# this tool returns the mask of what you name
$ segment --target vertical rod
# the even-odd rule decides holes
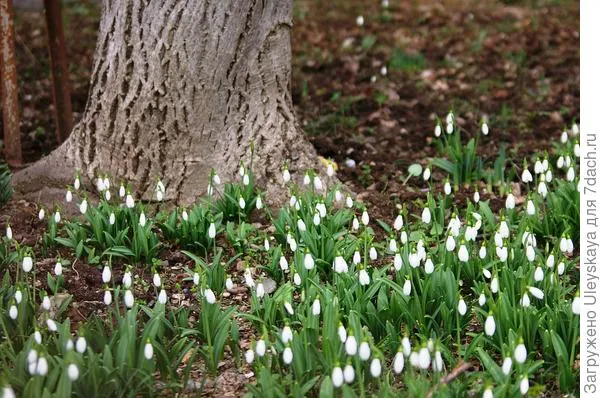
[[[22,166],[22,153],[20,131],[20,122],[17,79],[15,51],[14,37],[14,19],[12,7],[12,0],[0,0],[0,87],[3,119],[4,147],[5,159],[10,166],[17,167]]]
[[[61,11],[60,0],[44,0],[49,49],[50,61],[52,76],[52,87],[55,112],[57,142],[60,144],[68,137],[72,129],[72,125],[73,121],[67,58]]]

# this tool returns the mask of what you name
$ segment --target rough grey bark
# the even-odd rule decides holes
[[[316,165],[314,150],[304,137],[296,121],[291,100],[291,56],[292,0],[105,0],[97,44],[88,100],[82,121],[75,127],[69,139],[53,153],[17,176],[21,190],[41,188],[34,181],[44,184],[50,183],[47,177],[60,184],[71,180],[76,167],[91,179],[100,172],[132,182],[140,198],[151,199],[157,177],[161,177],[167,188],[166,199],[182,203],[190,202],[205,192],[211,167],[226,177],[233,177],[240,161],[249,162],[251,142],[254,148],[253,167],[259,184],[275,195],[280,184],[280,170],[285,160],[297,170]]]

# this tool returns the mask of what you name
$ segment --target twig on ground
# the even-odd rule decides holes
[[[454,369],[449,373],[440,379],[439,383],[435,386],[427,393],[426,398],[432,398],[433,394],[438,387],[444,385],[448,384],[472,367],[472,364],[469,362],[464,362],[460,361]]]

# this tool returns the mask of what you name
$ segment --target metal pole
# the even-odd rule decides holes
[[[50,60],[53,86],[53,96],[55,108],[56,131],[58,143],[62,143],[69,135],[72,129],[73,120],[68,71],[68,64],[66,54],[66,49],[61,14],[61,9],[60,0],[44,0],[46,21],[47,26]]]
[[[0,0],[0,81],[2,97],[1,100],[2,106],[4,141],[4,150],[6,161],[10,166],[17,167],[22,165],[22,155],[20,131],[20,123],[17,78],[14,39],[14,22],[12,6],[12,0]]]

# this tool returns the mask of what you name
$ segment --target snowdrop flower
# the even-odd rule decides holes
[[[245,284],[250,288],[253,288],[255,285],[255,283],[252,277],[251,269],[247,268],[244,273]]]
[[[451,186],[448,180],[447,179],[444,185],[444,192],[446,195],[450,195],[452,191]]]
[[[526,207],[527,214],[530,215],[535,215],[536,210],[533,201],[530,199],[528,199]]]
[[[348,272],[348,266],[344,258],[339,255],[335,257],[334,262],[333,268],[336,273],[344,273]]]
[[[54,332],[58,331],[57,330],[57,326],[56,322],[52,319],[51,320],[50,318],[46,320],[47,328],[48,326],[49,331]]]
[[[490,284],[490,290],[495,294],[497,293],[499,289],[499,285],[497,275],[496,277],[495,275]]]
[[[69,189],[68,188],[65,196],[65,199],[67,203],[73,202],[72,201],[73,198],[71,190]]]
[[[412,289],[412,285],[409,279],[406,279],[403,286],[403,294],[406,296],[410,296],[411,291]]]
[[[79,336],[76,341],[75,346],[77,352],[81,354],[83,354],[86,350],[87,346],[87,342],[84,336]]]
[[[389,0],[382,0],[381,4],[382,6],[382,8],[387,9],[389,6]]]
[[[575,177],[575,174],[574,169],[572,166],[568,168],[566,179],[567,177],[567,181],[571,182],[574,181]]]
[[[361,269],[359,272],[359,282],[361,286],[365,286],[369,284],[370,282],[370,278],[368,273],[365,269]]]
[[[377,259],[378,255],[376,250],[375,247],[371,246],[369,250],[369,258],[374,261],[375,260]]]
[[[579,135],[579,128],[577,124],[575,123],[573,123],[572,128],[572,134],[575,136]]]
[[[144,347],[144,356],[147,360],[151,360],[153,357],[154,352],[153,351],[153,347],[149,339],[148,339]]]
[[[478,203],[480,199],[480,195],[478,190],[476,190],[473,195],[473,199],[475,203]]]
[[[250,181],[249,176],[248,174],[244,174],[242,178],[242,182],[244,186],[245,186],[249,185]]]
[[[289,236],[288,243],[292,252],[295,252],[297,249],[297,244],[295,239],[290,235]]]
[[[425,262],[424,267],[426,274],[430,274],[434,272],[434,264],[432,260],[428,257]]]
[[[293,359],[293,354],[291,349],[289,346],[285,348],[282,355],[282,356],[284,363],[287,365],[291,364],[291,363]]]
[[[240,209],[245,209],[246,203],[243,197],[240,196],[238,201]]]
[[[461,316],[463,316],[466,314],[467,310],[467,306],[463,298],[462,297],[459,299],[458,306],[458,311]]]
[[[495,332],[496,328],[496,324],[492,313],[490,312],[486,318],[484,328],[486,335],[491,336],[493,336]]]
[[[266,344],[265,342],[262,338],[257,341],[255,346],[256,352],[256,353],[259,357],[263,357],[265,355],[266,351]]]
[[[293,280],[295,285],[298,286],[302,283],[302,280],[300,275],[298,274],[300,273],[295,272],[293,276]]]
[[[367,226],[369,223],[369,216],[367,211],[365,210],[364,210],[361,216],[361,221],[363,225]]]
[[[354,383],[353,382],[355,378],[355,371],[351,363],[349,363],[344,367],[343,372],[343,381],[348,384]]]
[[[401,373],[404,367],[404,356],[401,351],[399,351],[395,354],[392,366],[394,373],[399,374]]]
[[[291,179],[291,176],[286,166],[283,170],[282,177],[284,183],[288,183]]]
[[[321,219],[320,213],[318,211],[314,213],[313,220],[313,224],[317,226],[320,225]]]
[[[339,337],[341,342],[344,343],[347,339],[347,333],[345,328],[341,322],[340,322],[338,326],[338,337]]]
[[[454,130],[454,126],[453,123],[448,123],[446,126],[446,130],[447,134],[451,135],[452,134]]]
[[[533,296],[540,300],[544,298],[544,294],[542,290],[538,288],[533,286],[529,286],[528,289]]]
[[[123,275],[122,282],[123,286],[125,289],[129,289],[131,287],[132,283],[132,278],[131,273],[130,271],[126,271]]]
[[[580,298],[579,291],[577,291],[571,305],[572,310],[573,314],[578,315],[580,315]]]
[[[443,359],[439,350],[436,350],[434,354],[434,360],[432,366],[434,371],[439,372],[443,371],[444,364]]]
[[[398,271],[402,268],[403,262],[400,253],[396,253],[394,256],[394,268],[397,272]]]
[[[381,362],[379,358],[374,358],[371,363],[370,366],[370,374],[371,372],[372,377],[377,378],[381,375],[381,369],[382,371]]]
[[[529,389],[529,383],[528,379],[526,375],[522,376],[519,386],[520,391],[522,395],[528,394],[527,393]]]
[[[158,302],[163,305],[166,304],[167,300],[167,295],[165,289],[161,289],[158,296]]]
[[[79,190],[81,183],[80,184],[80,179],[79,175],[76,175],[74,182],[74,188],[75,190]]]
[[[40,331],[36,329],[33,334],[34,340],[38,345],[41,345],[42,343],[42,337]]]
[[[40,356],[38,360],[36,369],[36,373],[41,376],[46,376],[48,372],[48,364],[47,360],[44,356]]]
[[[304,175],[303,182],[304,185],[309,185],[310,183],[310,177],[308,173]]]
[[[335,201],[338,202],[342,201],[343,200],[343,196],[341,192],[338,190],[336,190],[334,195],[335,197]]]
[[[535,260],[535,251],[533,247],[528,245],[526,248],[526,256],[529,261],[532,262]]]
[[[232,291],[234,287],[233,281],[232,281],[231,277],[227,277],[226,281],[225,282],[225,286],[228,291]]]
[[[419,266],[420,262],[420,258],[417,252],[413,249],[413,250],[409,255],[409,263],[411,267],[415,268]]]
[[[321,310],[321,306],[319,298],[317,298],[313,301],[312,308],[312,312],[313,316],[316,316],[320,315]]]
[[[414,368],[418,368],[420,364],[419,363],[419,356],[418,352],[414,351],[409,354],[409,361],[412,367]]]
[[[438,122],[435,127],[434,132],[434,136],[436,137],[440,137],[442,131],[441,124]]]
[[[364,24],[364,17],[361,15],[356,18],[356,24],[360,27],[362,27]]]
[[[544,158],[542,161],[542,168],[543,172],[546,172],[549,168],[549,163],[547,158]]]
[[[106,284],[110,282],[112,274],[110,268],[107,266],[109,265],[105,265],[102,272],[102,282]]]
[[[49,298],[47,294],[45,294],[42,300],[41,305],[42,309],[46,310],[44,311],[49,311],[51,307],[51,303]]]
[[[254,359],[254,352],[252,349],[248,349],[245,353],[245,359],[247,363],[249,365],[253,363]]]
[[[45,216],[45,210],[42,208],[41,208],[38,214],[38,216],[39,220],[43,220]]]
[[[394,229],[398,231],[398,230],[402,229],[403,225],[404,225],[403,218],[401,214],[399,214],[396,218],[393,225]]]
[[[401,342],[403,355],[406,357],[407,357],[411,354],[412,350],[410,341],[407,336],[404,336]]]
[[[56,211],[54,215],[54,219],[55,223],[59,224],[61,220],[61,216],[59,211]]]
[[[352,332],[347,338],[345,342],[345,350],[347,354],[347,355],[351,356],[356,355],[358,348],[356,339],[353,335]]]
[[[486,302],[486,298],[484,293],[481,293],[478,299],[478,302],[481,308]]]
[[[216,235],[216,227],[214,222],[211,222],[209,226],[208,233],[208,235],[210,239],[214,239]]]
[[[557,268],[558,275],[563,275],[565,270],[565,263],[561,261],[558,265]]]
[[[130,289],[127,289],[124,294],[124,302],[127,308],[132,308],[134,304],[134,298],[133,294]]]
[[[352,208],[353,205],[353,201],[351,197],[349,196],[347,196],[346,199],[346,207],[351,208]]]
[[[463,244],[462,244],[459,249],[458,253],[458,257],[461,262],[467,262],[469,258],[469,254],[467,249],[465,245]]]
[[[315,207],[317,210],[321,218],[325,218],[327,213],[325,204],[322,202],[315,204]]]
[[[479,255],[480,259],[485,259],[487,255],[487,251],[485,243],[484,245],[483,243],[479,250]]]
[[[314,268],[315,264],[314,260],[310,252],[309,253],[308,250],[305,253],[304,257],[304,261],[303,261],[305,269],[310,270]]]
[[[321,178],[319,176],[315,176],[313,180],[314,186],[317,191],[319,191],[323,190],[323,186]]]
[[[388,248],[390,252],[395,253],[397,250],[397,243],[395,239],[393,238],[391,238],[389,242]]]
[[[160,287],[161,285],[161,279],[159,274],[155,272],[153,276],[153,283],[155,287]]]
[[[521,178],[523,183],[528,183],[533,181],[533,177],[528,168],[525,168],[522,174]]]
[[[204,295],[206,299],[208,304],[213,304],[216,302],[216,298],[214,292],[209,288],[208,288],[204,290]]]
[[[526,361],[527,357],[527,351],[522,339],[520,339],[518,344],[515,349],[514,353],[514,357],[516,361],[520,364],[522,364]]]
[[[546,176],[542,175],[539,182],[537,190],[541,197],[542,196],[544,198],[546,197],[548,192],[546,183],[545,182],[545,177]]]
[[[279,263],[280,269],[283,271],[287,271],[289,267],[289,265],[287,259],[282,255],[280,258]]]
[[[565,144],[568,140],[568,134],[566,130],[564,130],[561,135],[560,140],[561,143]]]
[[[485,122],[483,122],[481,127],[481,131],[483,135],[487,136],[489,133],[489,127],[487,123]]]
[[[548,170],[545,175],[545,177],[547,182],[551,182],[553,177],[552,171],[550,170]]]
[[[512,192],[508,194],[506,199],[505,204],[506,209],[510,209],[508,210],[514,209],[515,205],[515,198]]]
[[[542,281],[544,278],[544,273],[541,267],[537,266],[534,273],[534,280],[538,282]]]
[[[105,289],[104,296],[103,300],[105,305],[108,306],[112,303],[112,295],[110,291]]]
[[[63,267],[62,269],[62,264],[59,259],[55,265],[54,270],[55,275],[59,276],[62,275]]]
[[[510,373],[512,366],[513,362],[511,357],[508,357],[504,358],[502,366],[502,372],[506,375],[508,376]]]
[[[17,304],[20,304],[22,300],[22,293],[20,289],[17,289],[14,295],[14,298]]]
[[[362,341],[360,345],[359,346],[359,357],[362,361],[366,361],[370,358],[371,352],[369,343],[366,341]]]
[[[290,315],[294,315],[294,310],[290,303],[286,301],[285,303],[284,301],[284,307],[288,313]]]
[[[67,370],[67,374],[69,378],[71,381],[75,381],[78,379],[79,375],[79,370],[76,364],[72,363],[68,365]]]
[[[9,312],[9,316],[12,320],[16,320],[18,315],[18,311],[17,307],[14,303],[10,305]]]
[[[344,382],[344,374],[341,368],[342,367],[337,366],[333,369],[331,377],[332,381],[334,387],[337,388],[341,387]]]
[[[261,210],[263,207],[263,203],[261,195],[258,195],[257,200],[256,198],[256,203],[255,205],[257,210]]]
[[[431,222],[431,212],[429,208],[427,207],[425,207],[422,212],[421,218],[422,218],[423,223],[428,224]]]
[[[119,197],[121,198],[125,197],[126,193],[126,190],[123,184],[121,184],[119,190]]]
[[[297,221],[297,226],[299,231],[303,232],[306,231],[306,225],[302,219],[300,217]]]
[[[580,144],[576,141],[574,145],[574,153],[575,157],[580,157]]]
[[[530,299],[527,293],[524,293],[521,299],[520,299],[519,303],[522,307],[527,308],[530,306]]]
[[[282,340],[283,344],[287,344],[288,342],[292,341],[293,337],[293,334],[291,328],[287,325],[286,324],[282,330],[281,337],[281,342]]]
[[[358,231],[360,226],[359,223],[358,219],[355,217],[354,216],[352,223],[352,230],[354,231]]]
[[[491,387],[489,385],[484,391],[482,398],[494,398],[493,392]]]
[[[451,235],[449,235],[446,241],[446,249],[448,252],[452,252],[455,248],[456,244],[454,237]]]
[[[501,262],[506,262],[508,257],[508,251],[506,247],[496,247],[496,253]]]
[[[429,167],[426,167],[423,173],[423,179],[424,181],[428,181],[430,179],[431,175],[431,171]]]
[[[431,361],[430,353],[427,347],[422,347],[419,352],[419,367],[424,370],[429,368]]]

